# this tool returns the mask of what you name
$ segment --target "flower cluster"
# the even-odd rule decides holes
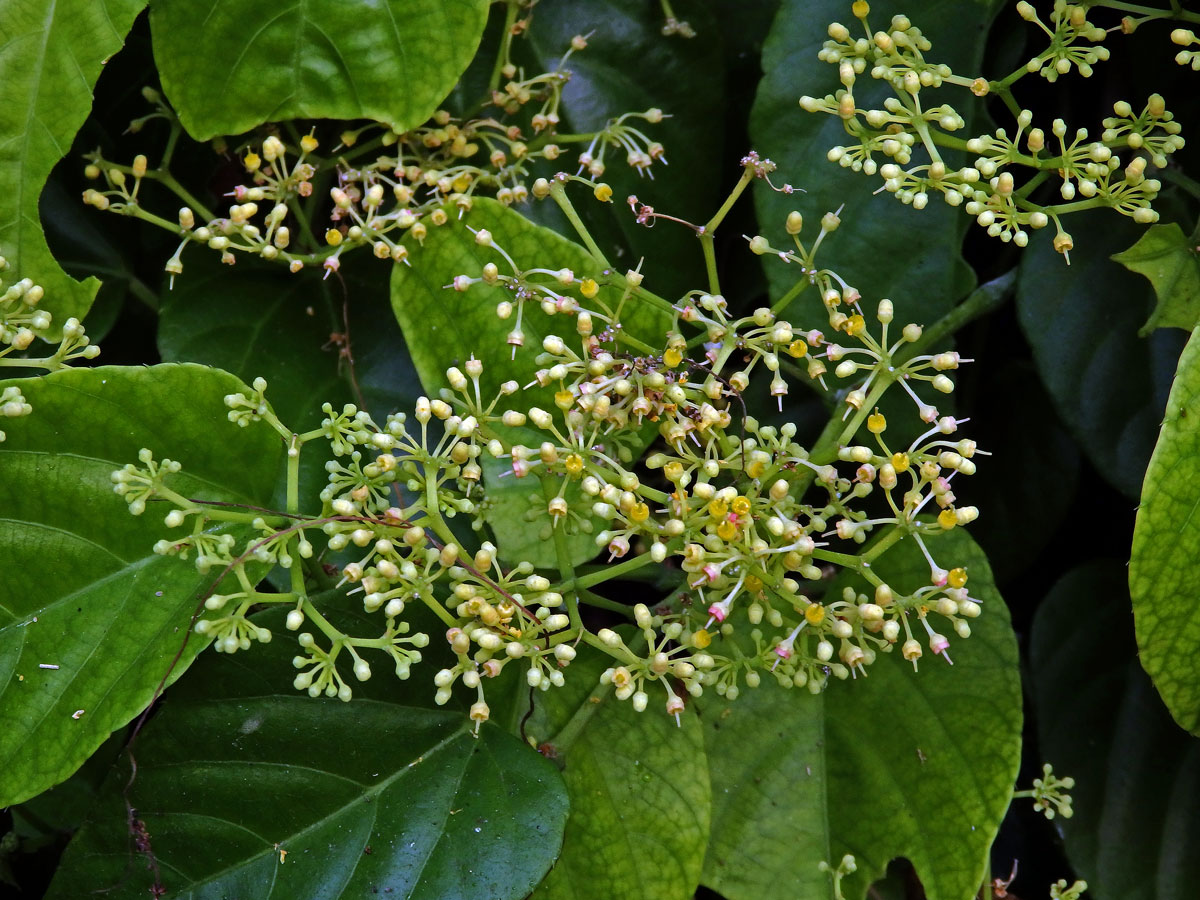
[[[1200,51],[1190,49],[1193,45],[1200,44],[1200,40],[1192,30],[1180,28],[1172,31],[1171,36],[1172,42],[1185,48],[1177,53],[1174,60],[1180,65],[1189,65],[1193,70],[1200,71]]]
[[[524,79],[510,60],[499,67],[488,105],[464,119],[439,109],[428,124],[400,133],[374,124],[343,131],[330,155],[322,155],[315,130],[286,143],[275,130],[242,145],[238,151],[245,179],[227,195],[232,201],[223,215],[192,196],[169,172],[170,153],[179,131],[178,120],[156,91],[144,92],[158,110],[148,118],[164,118],[174,131],[159,169],[151,169],[146,156],[138,155],[128,167],[106,161],[98,151],[89,155],[86,175],[105,186],[85,190],[82,201],[98,209],[134,216],[177,234],[181,242],[164,267],[172,279],[183,271],[182,253],[191,245],[205,245],[232,266],[240,253],[286,264],[293,273],[317,265],[328,275],[338,270],[344,253],[368,246],[376,257],[408,263],[408,235],[422,243],[429,227],[444,225],[452,213],[462,216],[481,192],[507,204],[527,202],[532,173],[565,156],[571,143],[584,146],[577,163],[595,179],[604,174],[606,154],[614,148],[636,172],[650,174],[654,163],[666,164],[663,146],[638,129],[636,122],[659,123],[665,114],[658,109],[620,114],[598,132],[557,136],[562,89],[572,75],[565,66],[572,54],[587,47],[586,37],[576,36],[554,70]],[[172,219],[145,210],[137,195],[145,178],[161,183],[186,203]]]
[[[90,344],[80,320],[73,317],[63,323],[61,336],[58,340],[58,346],[51,355],[40,358],[13,355],[28,350],[37,339],[49,342],[53,318],[50,312],[39,307],[45,293],[43,287],[24,277],[5,287],[5,280],[0,276],[0,366],[15,366],[56,370],[77,359],[92,359],[99,355],[100,347]],[[8,270],[8,261],[0,256],[0,274]]]
[[[1028,797],[1034,799],[1033,810],[1043,813],[1047,819],[1051,820],[1058,816],[1069,818],[1073,816],[1072,799],[1068,792],[1075,787],[1075,780],[1069,776],[1060,778],[1054,775],[1052,766],[1047,762],[1043,767],[1043,773],[1041,778],[1034,779],[1032,790],[1015,792],[1013,797]]]
[[[1049,25],[1041,21],[1030,3],[1017,3],[1017,12],[1047,33],[1051,46],[1008,77],[999,81],[954,74],[947,65],[926,60],[931,43],[905,15],[894,16],[886,30],[871,31],[867,2],[853,4],[864,34],[856,38],[842,23],[831,24],[819,58],[838,67],[841,88],[822,98],[804,96],[799,103],[807,111],[839,115],[853,143],[831,147],[828,158],[844,167],[883,178],[883,188],[904,203],[922,210],[934,195],[974,217],[990,236],[1024,247],[1031,231],[1055,224],[1054,248],[1066,255],[1074,242],[1059,220],[1061,215],[1093,207],[1109,207],[1146,225],[1159,219],[1152,205],[1162,185],[1146,175],[1147,164],[1163,169],[1168,156],[1184,146],[1181,127],[1158,94],[1152,95],[1141,110],[1119,100],[1097,139],[1082,127],[1071,133],[1063,119],[1054,119],[1049,131],[1033,126],[1033,113],[1019,108],[1009,89],[1022,76],[1036,71],[1050,82],[1073,70],[1087,78],[1094,63],[1106,59],[1105,30],[1087,21],[1086,8],[1056,0]],[[1016,119],[1016,127],[965,139],[955,134],[967,126],[965,117],[951,105],[931,98],[932,92],[948,83],[968,88],[976,97],[1001,95]],[[857,78],[865,74],[892,87],[881,108],[859,109],[854,91]],[[1034,191],[1053,177],[1060,179],[1061,204],[1043,204],[1034,199]],[[968,166],[948,161],[947,152],[967,154]]]
[[[0,255],[0,367],[18,367],[55,371],[78,359],[93,359],[99,355],[101,348],[90,343],[83,326],[77,318],[71,317],[64,322],[54,350],[49,356],[34,357],[27,353],[37,340],[53,343],[51,336],[53,318],[50,312],[39,307],[45,293],[43,287],[26,277],[7,285],[2,275],[8,268],[8,261]],[[9,386],[0,393],[0,417],[13,418],[29,415],[33,410],[17,386]],[[0,429],[0,442],[5,439],[5,432]]]
[[[175,493],[167,483],[179,464],[143,459],[113,474],[117,490],[139,514],[152,497],[172,505],[164,524],[191,534],[157,544],[159,553],[197,553],[197,566],[234,572],[237,589],[206,598],[211,613],[234,612],[196,623],[226,653],[271,635],[246,617],[260,604],[287,604],[286,629],[299,632],[297,689],[349,699],[353,691],[338,666],[347,657],[355,679],[370,677],[365,650],[383,651],[405,678],[431,636],[412,629],[405,610],[416,603],[440,618],[453,663],[435,674],[436,700],[446,703],[456,682],[476,693],[470,714],[478,724],[490,715],[483,685],[511,666],[535,689],[561,685],[581,641],[612,658],[601,679],[641,711],[656,691],[670,715],[707,689],[731,699],[766,676],[817,693],[832,679],[858,677],[882,653],[897,651],[915,666],[927,649],[950,662],[948,632],[965,639],[981,609],[962,566],[935,559],[936,536],[974,521],[978,510],[958,501],[956,479],[973,474],[980,450],[958,431],[965,420],[939,413],[932,398],[954,390],[950,375],[963,361],[955,352],[925,353],[920,325],[894,323],[893,303],[884,298],[868,316],[858,291],[815,261],[818,248],[840,221],[827,213],[811,246],[800,241],[804,218],[796,211],[786,221],[795,249],[777,251],[760,235],[749,246],[799,267],[798,291],[816,285],[827,313],[821,328],[803,328],[779,316],[786,303],[736,316],[722,294],[696,289],[671,303],[650,291],[637,270],[592,277],[567,269],[520,265],[489,230],[473,230],[475,243],[496,256],[446,286],[458,292],[503,291],[496,314],[515,323],[506,344],[523,345],[522,319],[535,314],[562,325],[544,338],[528,385],[509,380],[491,392],[483,387],[484,361],[474,357],[445,371],[448,387],[379,423],[357,406],[325,407],[325,421],[311,433],[295,434],[274,416],[263,381],[226,398],[232,423],[266,422],[280,434],[293,461],[309,441],[321,441],[332,455],[319,516],[275,515],[204,504]],[[503,534],[468,548],[446,521],[462,514],[483,532],[490,499],[486,467],[524,486],[531,521],[555,548],[559,568],[554,574],[505,556]],[[794,423],[767,425],[747,414],[743,397],[764,369],[780,409],[791,380],[824,389],[828,374],[844,386],[827,433],[806,448]],[[309,590],[327,576],[318,561],[327,550],[343,557],[336,585],[362,596],[363,609],[384,619],[380,636],[348,637],[326,620]],[[596,593],[595,587],[650,565],[677,573],[674,590],[658,604],[625,606]],[[891,584],[875,573],[874,561],[901,540],[912,540],[929,563],[925,584]],[[924,427],[916,437],[894,438],[878,403],[897,384]],[[634,636],[590,627],[580,608],[591,604],[628,614],[638,627]],[[576,569],[566,545],[571,535],[588,534],[609,564],[586,574]],[[252,565],[278,565],[291,573],[291,592],[258,593],[247,571]],[[663,334],[634,333],[628,310],[654,306],[670,320]],[[824,583],[838,567],[858,575],[858,585],[829,594]],[[773,166],[751,153],[743,162],[744,182],[767,174]],[[562,194],[570,175],[538,187],[535,195]],[[521,402],[524,390],[536,390],[553,404]],[[235,546],[231,524],[249,529]],[[642,457],[651,428],[656,441]]]

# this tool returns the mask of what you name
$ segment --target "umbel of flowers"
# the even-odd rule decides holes
[[[749,248],[797,268],[798,288],[775,305],[738,317],[720,293],[696,289],[672,301],[654,294],[636,269],[590,277],[565,268],[521,267],[492,232],[473,228],[474,242],[493,258],[446,286],[469,300],[475,290],[504,291],[495,313],[512,325],[506,341],[446,370],[446,389],[378,422],[356,406],[329,407],[320,428],[298,435],[278,420],[267,400],[265,381],[226,399],[232,423],[268,422],[289,448],[288,511],[277,515],[193,501],[171,488],[180,464],[143,454],[113,475],[115,489],[139,515],[155,500],[171,506],[156,552],[190,558],[219,581],[195,627],[222,652],[235,653],[272,634],[247,616],[263,604],[287,604],[286,629],[297,633],[296,688],[348,700],[380,656],[406,679],[431,640],[446,641],[455,661],[432,675],[438,702],[447,702],[456,683],[474,694],[470,717],[487,720],[486,683],[510,666],[541,691],[563,683],[582,642],[612,658],[601,678],[640,712],[653,702],[672,715],[708,688],[729,699],[767,677],[817,694],[833,679],[863,676],[880,653],[898,652],[915,666],[927,651],[950,662],[950,635],[965,639],[981,609],[964,568],[937,555],[936,536],[974,521],[978,510],[959,502],[956,479],[973,474],[980,450],[958,431],[965,420],[938,411],[935,398],[951,393],[958,353],[926,351],[922,326],[896,323],[890,299],[870,303],[815,258],[840,220],[828,213],[810,244],[802,241],[803,217],[794,211],[785,222],[790,246],[780,250],[758,235]],[[505,559],[487,534],[483,513],[489,501],[485,465],[502,468],[504,481],[530,484],[528,516],[558,551],[557,573]],[[761,382],[779,405],[795,383],[833,392],[839,409],[814,445],[801,444],[795,423],[765,424],[745,413],[743,396]],[[335,587],[349,588],[381,625],[374,636],[346,635],[322,615],[316,586],[305,574],[328,550],[343,556]],[[489,356],[522,346],[530,316],[542,316],[550,325],[528,385],[509,380],[490,393],[480,383]],[[596,593],[597,586],[649,566],[669,566],[684,574],[678,587],[656,604],[625,607]],[[298,456],[309,441],[325,443],[332,455],[319,516],[298,514]],[[874,561],[903,539],[916,543],[928,562],[928,580],[920,585],[891,585],[875,574]],[[889,389],[909,397],[918,434],[899,440],[878,405]],[[780,315],[795,294],[812,287],[826,311],[820,323],[795,324]],[[581,609],[590,604],[626,612],[637,626],[633,633],[590,627]],[[588,533],[608,565],[576,572],[566,539]],[[655,306],[670,325],[655,337],[625,327],[631,309]],[[265,565],[290,571],[291,591],[262,593],[250,572]],[[575,175],[535,181],[531,193],[571,208],[564,191]],[[736,193],[773,170],[771,162],[749,154]],[[429,636],[409,621],[413,605],[433,611],[445,632]],[[857,573],[857,584],[830,595],[823,584],[837,568]],[[479,540],[469,548],[448,525],[455,516],[468,516]],[[521,401],[530,387],[554,401],[541,406]],[[591,184],[598,200],[612,196],[607,184]]]

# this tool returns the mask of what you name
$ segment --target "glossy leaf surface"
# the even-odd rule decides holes
[[[602,206],[589,202],[578,203],[581,215],[613,264],[623,270],[642,259],[647,288],[673,299],[690,289],[706,287],[701,249],[692,229],[666,220],[651,229],[639,224],[624,201],[631,194],[662,212],[698,224],[706,222],[720,206],[722,184],[738,177],[737,149],[728,152],[714,132],[714,123],[727,107],[720,46],[723,37],[719,16],[702,4],[690,4],[685,14],[696,33],[692,38],[664,37],[662,8],[635,0],[591,0],[585,3],[550,3],[539,6],[528,40],[541,68],[555,68],[574,35],[590,35],[586,50],[573,54],[565,65],[573,74],[563,90],[560,133],[597,132],[621,114],[658,108],[670,115],[655,125],[633,117],[628,123],[665,148],[666,165],[656,162],[647,177],[627,164],[624,147],[604,148],[605,172],[597,179],[613,187],[614,204]],[[556,227],[563,234],[573,233],[552,204],[537,204],[527,211],[533,218]],[[560,169],[575,172],[579,153],[588,149],[588,144],[570,144],[549,174]],[[576,188],[572,197],[587,196]],[[597,157],[600,144],[590,152]]]
[[[1086,229],[1087,239],[1072,250],[1070,267],[1052,248],[1038,241],[1025,250],[1019,273],[1017,307],[1020,325],[1031,347],[1038,372],[1060,416],[1099,472],[1128,497],[1138,497],[1182,341],[1178,332],[1159,329],[1143,339],[1136,334],[1153,304],[1151,286],[1141,277],[1120,268],[1108,256],[1133,242],[1140,229],[1107,210],[1079,213],[1077,231]]]
[[[549,762],[495,726],[486,725],[475,738],[472,723],[459,709],[431,709],[407,699],[384,666],[378,674],[392,689],[371,690],[347,704],[323,698],[314,699],[292,689],[287,658],[295,647],[283,632],[278,641],[231,659],[213,655],[149,726],[135,748],[139,768],[129,796],[152,838],[163,882],[172,897],[199,898],[226,896],[323,900],[380,895],[417,900],[478,896],[507,900],[525,896],[551,864],[559,847],[568,805],[560,776]],[[69,849],[48,897],[76,897],[83,888],[110,887],[113,898],[143,897],[153,878],[138,861],[130,862],[121,787],[128,778],[127,762],[110,777],[105,796]]]
[[[201,575],[191,563],[153,554],[154,542],[169,535],[162,518],[169,508],[151,501],[142,517],[131,516],[124,500],[113,493],[110,473],[137,458],[142,447],[180,461],[184,469],[169,482],[187,497],[258,504],[268,501],[284,452],[278,436],[262,423],[242,430],[227,420],[223,396],[247,388],[229,374],[199,366],[166,365],[149,368],[69,369],[47,377],[16,382],[35,411],[30,416],[6,422],[7,440],[0,448],[7,499],[0,514],[0,566],[6,574],[8,599],[0,611],[0,730],[4,732],[0,800],[5,806],[34,795],[67,777],[115,730],[143,710],[161,681],[178,678],[204,644],[193,636],[176,662],[200,593],[218,574]]]
[[[1153,285],[1157,300],[1154,310],[1140,333],[1145,334],[1156,328],[1175,327],[1190,331],[1200,320],[1200,261],[1195,246],[1195,240],[1190,240],[1177,223],[1153,225],[1144,232],[1134,245],[1111,257],[1131,271],[1144,275]]]
[[[580,346],[573,315],[546,316],[536,301],[526,301],[520,324],[524,343],[516,347],[506,342],[518,323],[516,310],[507,320],[497,317],[497,304],[513,300],[505,287],[476,284],[462,292],[447,288],[459,274],[477,278],[485,263],[505,264],[503,258],[493,249],[477,245],[472,229],[487,229],[520,268],[571,269],[575,276],[575,288],[558,287],[580,300],[577,284],[585,277],[602,278],[599,265],[579,246],[491,200],[475,199],[473,209],[460,221],[454,216],[443,226],[430,228],[422,248],[412,243],[412,267],[395,267],[392,278],[392,304],[425,389],[433,397],[444,386],[447,367],[461,366],[473,355],[484,362],[479,388],[485,404],[497,395],[500,385],[511,378],[523,387],[533,381],[544,336],[555,333],[570,347]],[[530,506],[522,499],[543,492],[539,480],[528,476],[516,486],[504,485],[502,504],[488,512],[503,557],[513,556],[503,539],[520,531],[515,540],[520,547],[542,542],[541,529],[548,519],[527,523],[522,515]],[[623,330],[648,342],[661,343],[670,320],[656,309],[630,298],[622,314]],[[558,386],[534,387],[501,399],[496,411],[537,406],[557,413],[553,395]],[[605,285],[587,307],[614,310],[622,297],[615,287]],[[596,555],[596,547],[585,534],[572,541],[572,561],[578,564]],[[543,440],[538,430],[526,425],[520,439],[535,446]],[[594,326],[598,332],[604,325],[597,319]]]
[[[164,0],[154,3],[151,13],[155,57],[166,93],[187,129],[198,141],[225,134],[239,134],[263,122],[305,118],[375,119],[402,131],[422,124],[449,92],[475,53],[486,20],[487,0],[315,0],[290,6],[264,7],[248,16],[245,4],[232,0],[198,4],[189,0]]]
[[[94,278],[79,282],[68,276],[50,254],[40,224],[39,197],[55,163],[63,157],[91,108],[92,89],[106,59],[118,50],[145,0],[36,0],[32,2],[6,2],[0,10],[0,195],[6,198],[0,209],[0,255],[9,263],[2,280],[7,284],[26,277],[45,288],[41,307],[53,315],[51,331],[57,336],[68,317],[84,318],[100,285]]]
[[[189,254],[184,274],[176,278],[174,288],[163,292],[157,344],[164,361],[197,362],[220,367],[249,382],[262,375],[268,382],[267,397],[283,423],[299,434],[319,427],[325,416],[321,408],[326,401],[339,412],[345,403],[363,403],[380,424],[389,412],[409,410],[420,388],[388,302],[389,263],[361,257],[339,282],[321,281],[314,271],[295,276],[283,268],[245,260],[232,270],[220,264],[217,255],[202,249]],[[327,443],[316,441],[306,447],[301,457],[300,496],[305,510],[319,511],[317,496],[326,483]],[[276,509],[285,504],[282,483],[276,497]]]
[[[756,198],[761,232],[780,248],[790,244],[782,227],[789,210],[799,209],[808,221],[800,237],[809,246],[819,232],[819,218],[842,206],[841,225],[824,246],[820,260],[857,288],[871,306],[882,296],[894,300],[898,320],[930,324],[974,287],[974,277],[958,249],[971,219],[933,196],[926,209],[917,211],[888,196],[873,195],[881,180],[839,167],[825,158],[830,147],[854,143],[837,116],[804,112],[797,103],[802,95],[822,97],[839,87],[837,67],[817,59],[829,22],[842,22],[857,35],[861,29],[844,0],[784,0],[763,49],[763,77],[749,122],[754,149],[777,164],[774,184],[790,183],[807,191],[803,194],[776,193],[765,184],[758,185]],[[925,58],[949,64],[957,75],[979,70],[990,16],[997,5],[993,0],[932,0],[915,9],[891,2],[871,4],[871,23],[878,29],[896,13],[907,13],[934,45]],[[949,102],[964,115],[967,134],[974,134],[973,99],[967,92],[947,86],[921,98],[923,103]],[[764,256],[765,269],[774,298],[783,295],[800,277],[796,269]],[[863,74],[854,87],[859,108],[878,108],[893,91]],[[820,311],[819,300],[812,291],[804,299],[806,311]]]
[[[628,701],[617,701],[609,688],[597,688],[599,675],[613,660],[586,649],[566,671],[567,684],[539,696],[537,714],[526,730],[539,741],[548,741],[563,766],[571,807],[561,857],[533,896],[533,900],[588,900],[595,897],[619,897],[625,900],[687,900],[694,895],[700,876],[710,818],[710,795],[701,724],[690,709],[678,721],[664,713],[665,693],[654,686],[650,706],[639,715]]]

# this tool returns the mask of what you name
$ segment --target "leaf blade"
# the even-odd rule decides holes
[[[41,306],[53,315],[49,337],[59,337],[63,323],[70,317],[83,318],[101,284],[93,277],[80,282],[66,274],[52,256],[44,238],[39,215],[39,196],[56,162],[63,157],[91,108],[91,91],[107,58],[119,49],[137,14],[145,5],[144,0],[106,0],[102,2],[41,0],[31,3],[7,3],[0,21],[0,135],[8,136],[0,144],[0,191],[8,199],[0,216],[0,256],[6,258],[16,278],[29,278],[46,290]]]
[[[534,893],[532,900],[584,900],[596,896],[622,897],[628,900],[688,900],[698,885],[709,826],[710,790],[700,723],[690,710],[681,715],[679,726],[657,705],[640,714],[605,690],[588,693],[612,659],[591,652],[576,659],[569,667],[566,686],[546,693],[528,732],[553,742],[568,729],[577,733],[559,752],[572,808],[559,861]],[[664,840],[663,827],[670,825],[670,843]]]
[[[462,712],[426,708],[386,692],[349,704],[302,696],[288,684],[287,649],[271,646],[243,663],[213,656],[146,730],[137,747],[138,771],[130,796],[147,828],[167,887],[179,897],[233,896],[334,898],[363,896],[374,891],[412,900],[457,896],[524,897],[554,859],[566,814],[566,795],[551,764],[490,724],[475,739]],[[75,897],[82,886],[112,885],[115,897],[143,897],[152,880],[150,872],[129,873],[122,786],[129,775],[120,770],[105,785],[105,797],[70,846],[48,897]],[[347,744],[328,738],[351,728],[360,738]]]
[[[188,0],[164,0],[153,5],[151,16],[154,52],[164,88],[186,129],[199,141],[223,134],[239,134],[263,122],[302,118],[373,119],[403,131],[418,126],[431,115],[473,57],[486,23],[487,0],[385,0],[381,2],[316,0],[275,11],[272,17],[247,27],[243,5],[233,0],[216,0],[205,10]]]
[[[1200,872],[1200,858],[1185,851],[1200,831],[1200,813],[1191,799],[1200,780],[1200,743],[1177,726],[1140,665],[1131,632],[1121,563],[1101,560],[1074,568],[1057,582],[1039,608],[1033,625],[1030,652],[1040,745],[1059,777],[1074,776],[1073,817],[1055,819],[1071,862],[1098,900],[1186,900]]]
[[[1177,223],[1153,225],[1145,231],[1131,247],[1110,257],[1131,271],[1144,275],[1154,287],[1157,302],[1149,318],[1139,331],[1141,337],[1157,328],[1174,327],[1190,331],[1200,320],[1200,258],[1197,254],[1194,241],[1189,240]]]
[[[1191,600],[1200,588],[1200,572],[1194,564],[1200,541],[1192,521],[1200,502],[1200,372],[1200,328],[1196,329],[1185,346],[1167,404],[1160,435],[1147,468],[1135,524],[1129,571],[1129,583],[1141,661],[1176,721],[1192,734],[1200,734],[1200,668],[1190,651],[1200,639],[1200,624],[1191,613]]]
[[[13,495],[0,524],[0,556],[13,588],[0,633],[0,725],[14,740],[6,742],[0,796],[6,805],[36,794],[70,775],[110,733],[144,709],[161,679],[179,677],[204,643],[191,639],[176,664],[171,664],[195,607],[197,592],[212,580],[185,562],[153,555],[153,543],[167,532],[153,511],[144,520],[131,517],[124,502],[113,493],[109,473],[134,459],[142,445],[185,462],[178,484],[192,496],[264,503],[283,455],[279,440],[265,425],[241,432],[241,443],[201,436],[215,418],[224,419],[223,395],[245,387],[230,375],[198,366],[163,366],[146,369],[68,369],[44,378],[17,381],[35,412],[12,428],[0,456]],[[57,559],[64,565],[52,579],[45,578],[47,565]],[[180,411],[178,397],[187,396],[189,411]]]

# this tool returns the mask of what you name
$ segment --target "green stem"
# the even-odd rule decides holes
[[[565,527],[558,527],[558,523],[552,524],[553,540],[560,577],[564,584],[575,581],[575,573],[566,542]],[[578,590],[567,590],[564,595],[567,606],[570,623],[573,630],[580,631],[584,628],[578,606]],[[541,483],[544,496],[549,503],[556,495],[552,481],[546,477],[541,477]]]
[[[501,44],[488,83],[488,99],[490,100],[491,94],[498,89],[503,69],[508,60],[512,41],[512,29],[517,17],[519,4],[510,0],[506,5],[505,18],[501,40]]]
[[[754,166],[747,164],[742,175],[722,205],[709,221],[704,225],[702,237],[706,235],[710,236],[719,226],[734,204],[754,178],[755,170]]]
[[[1027,182],[1014,192],[1014,197],[1018,200],[1023,200],[1036,188],[1050,177],[1050,170],[1041,170]]]
[[[457,545],[458,542],[441,515],[437,492],[436,474],[431,472],[429,466],[424,466],[425,484],[426,513],[429,518],[429,525],[443,542]]]
[[[419,595],[424,604],[445,624],[450,627],[455,627],[459,623],[436,598],[430,594],[429,590],[421,590]]]
[[[704,258],[710,294],[720,295],[720,284],[716,261],[714,240],[711,234],[703,233],[699,235]]]
[[[928,347],[953,334],[970,322],[996,309],[1008,299],[1015,285],[1016,271],[1012,270],[979,287],[935,323],[924,330],[921,337],[915,342],[898,349],[894,361],[900,364],[926,351]]]
[[[173,175],[164,169],[153,173],[147,173],[147,177],[153,177],[174,193],[188,206],[196,213],[200,215],[205,221],[209,221],[217,217],[202,203],[177,181]]]
[[[594,240],[566,194],[565,185],[557,181],[551,183],[550,195],[571,224],[589,252],[602,267],[609,270],[613,268]]]
[[[634,617],[631,607],[622,603],[604,597],[589,591],[584,590],[579,592],[579,600],[588,605],[617,613],[631,619]]]
[[[714,239],[715,232],[734,204],[740,197],[755,176],[755,166],[747,165],[739,179],[722,205],[709,221],[703,226],[698,231],[704,257],[710,292],[714,294],[720,294],[720,285],[716,262]]]
[[[1184,11],[1178,3],[1172,2],[1172,10],[1166,10],[1113,0],[1100,0],[1096,5],[1119,11],[1134,13],[1145,16],[1145,21],[1167,18],[1172,18],[1191,23],[1200,23],[1200,13]]]
[[[881,556],[889,549],[905,537],[909,533],[902,525],[897,525],[881,538],[872,543],[871,547],[857,557],[862,563],[868,565]]]
[[[1188,193],[1195,199],[1200,200],[1200,182],[1188,176],[1181,171],[1171,168],[1167,168],[1157,173],[1158,177],[1171,183]]]
[[[549,741],[561,752],[567,751],[580,736],[593,715],[603,706],[603,702],[612,691],[612,686],[611,684],[598,684],[588,697],[582,702],[568,721]],[[595,647],[608,655],[613,656],[613,650],[587,631],[582,634],[584,642]],[[639,633],[631,643],[636,646],[644,644],[644,637]],[[628,647],[631,652],[634,647]]]
[[[771,308],[773,313],[778,314],[783,313],[793,301],[809,287],[811,283],[807,278],[802,278],[774,303]]]
[[[862,557],[857,555],[840,553],[817,548],[812,551],[812,558],[834,563],[845,568],[857,570],[862,568]]]
[[[573,589],[578,590],[585,590],[594,586],[616,578],[622,577],[628,573],[641,568],[654,561],[648,552],[640,555],[616,565],[606,567],[601,571],[573,578],[568,582],[564,582],[558,589],[563,590]]]
[[[580,736],[593,715],[597,712],[613,689],[611,684],[598,684],[587,698],[581,703],[567,723],[551,738],[550,743],[561,753],[567,751]]]

